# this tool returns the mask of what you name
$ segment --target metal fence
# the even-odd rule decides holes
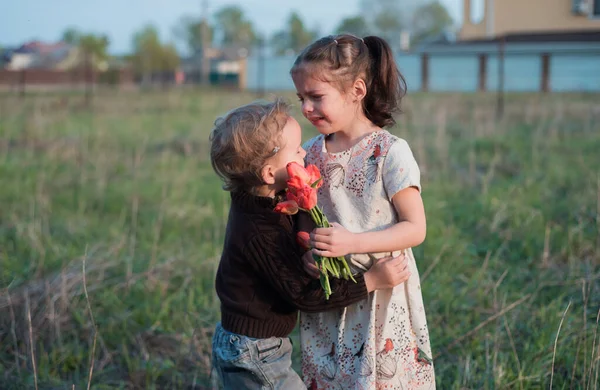
[[[524,92],[600,92],[600,43],[505,43],[501,42],[492,44],[448,45],[437,45],[412,53],[397,53],[396,58],[399,67],[406,79],[410,91],[435,91],[458,92],[493,91]],[[246,89],[259,91],[278,90],[293,90],[294,88],[289,72],[295,56],[262,58],[254,56],[247,60]]]

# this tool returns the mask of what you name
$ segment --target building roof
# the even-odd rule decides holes
[[[456,44],[469,44],[492,43],[496,43],[501,41],[510,42],[532,43],[541,42],[552,43],[557,42],[593,42],[600,43],[600,30],[585,30],[583,31],[555,31],[524,33],[511,33],[489,39],[483,39],[465,40],[457,41]]]
[[[454,41],[442,39],[415,47],[413,51],[417,53],[427,53],[444,55],[465,54],[491,54],[498,53],[502,42],[504,42],[504,52],[509,53],[524,53],[531,54],[554,53],[574,53],[585,54],[600,53],[600,30],[594,31],[527,33],[513,33],[488,39],[464,40]]]
[[[61,41],[56,43],[46,43],[39,41],[32,41],[23,44],[13,51],[20,53],[30,53],[34,52],[43,55],[49,54],[59,50],[63,50],[70,47],[70,45],[66,43]]]

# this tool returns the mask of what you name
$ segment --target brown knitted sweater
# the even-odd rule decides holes
[[[295,239],[295,233],[291,217],[273,212],[275,202],[273,198],[253,196],[245,192],[232,192],[231,197],[231,204],[225,238],[224,247],[216,277],[215,287],[221,303],[221,321],[224,328],[231,332],[256,338],[287,337],[293,329],[297,321],[298,310],[309,312],[320,312],[344,307],[368,297],[363,275],[355,275],[357,283],[334,278],[330,279],[332,295],[326,300],[318,279],[311,278],[303,269],[301,258],[303,253]]]

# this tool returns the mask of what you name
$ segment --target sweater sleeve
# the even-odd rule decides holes
[[[249,259],[258,274],[262,275],[264,283],[267,283],[285,299],[302,311],[309,312],[322,312],[345,307],[366,298],[368,294],[363,275],[355,275],[356,283],[350,280],[330,278],[330,282],[332,293],[327,301],[318,279],[311,278],[303,269],[301,256],[294,242],[290,242],[284,233],[271,239],[264,236],[257,236],[248,241],[245,249]]]

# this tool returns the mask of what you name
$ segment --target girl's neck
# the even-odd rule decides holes
[[[372,122],[362,114],[362,118],[357,118],[350,122],[347,127],[331,134],[331,135],[327,140],[327,148],[330,153],[335,153],[350,149],[359,142],[367,135],[379,130],[381,129]]]

